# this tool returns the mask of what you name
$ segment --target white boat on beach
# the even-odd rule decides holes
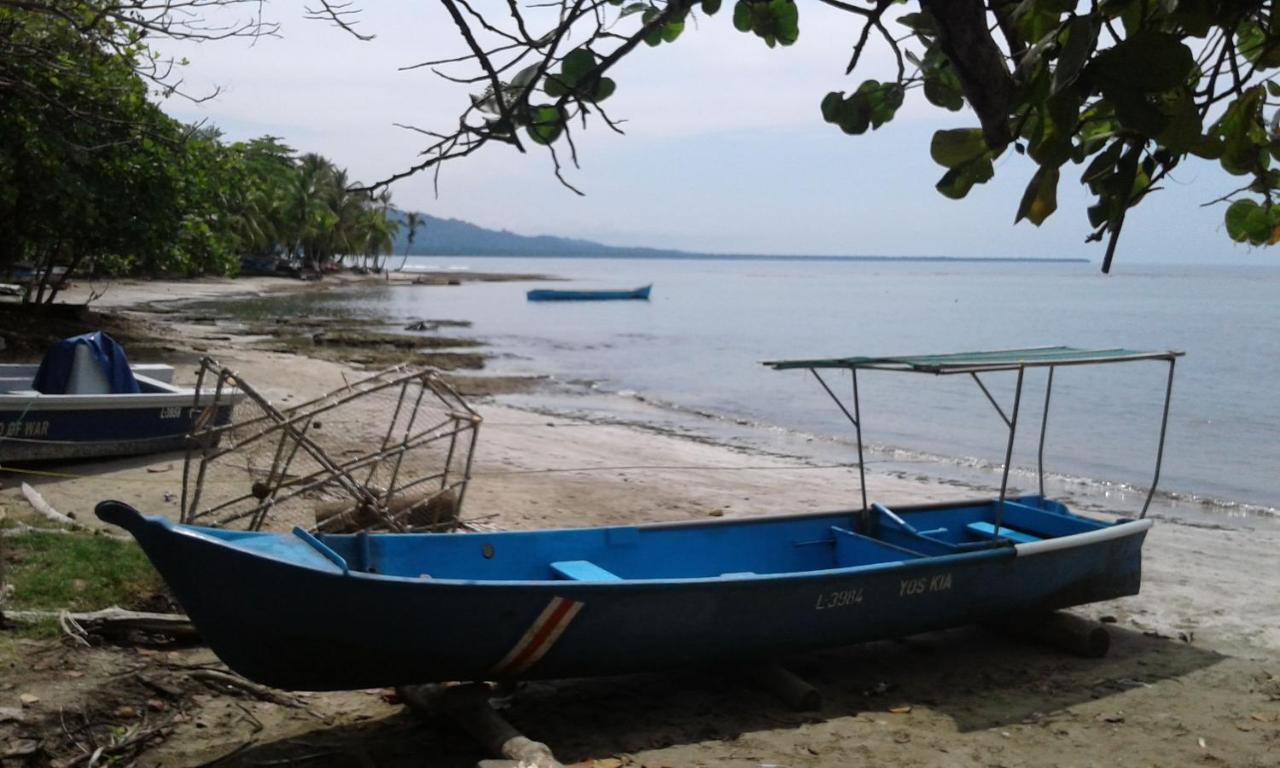
[[[204,410],[214,402],[214,392],[201,392],[198,398],[194,389],[172,385],[174,368],[160,364],[129,364],[118,345],[102,333],[93,333],[56,343],[41,364],[0,364],[0,463],[138,455],[184,448],[186,436],[202,418],[225,424],[242,394],[222,392],[215,411],[206,416]]]

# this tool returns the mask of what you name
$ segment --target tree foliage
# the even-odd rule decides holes
[[[1095,198],[1088,210],[1089,240],[1108,242],[1102,270],[1108,271],[1128,210],[1146,199],[1173,170],[1192,157],[1215,162],[1242,183],[1227,195],[1226,231],[1232,239],[1257,245],[1280,241],[1280,206],[1273,199],[1280,186],[1280,121],[1276,107],[1280,99],[1280,9],[1266,0],[812,0],[849,14],[851,55],[844,75],[855,73],[871,45],[883,46],[896,65],[896,77],[886,82],[872,80],[814,97],[821,118],[849,135],[862,134],[890,123],[907,98],[920,98],[938,109],[977,118],[972,128],[957,114],[957,127],[936,133],[930,152],[944,171],[936,186],[941,195],[958,199],[995,176],[994,160],[1009,151],[1028,158],[1034,167],[1014,218],[1039,225],[1055,212],[1062,178],[1076,176]],[[620,86],[612,77],[615,65],[639,49],[660,48],[685,38],[691,18],[728,15],[737,31],[757,37],[768,47],[797,45],[803,20],[799,0],[736,0],[726,15],[719,0],[570,0],[522,5],[508,0],[501,11],[481,12],[464,0],[439,0],[458,30],[467,52],[418,64],[477,90],[454,131],[436,134],[421,160],[382,184],[473,153],[489,142],[547,147],[561,181],[563,156],[576,163],[573,131],[596,121],[621,132],[602,104]]]
[[[0,0],[0,52],[22,52],[18,57],[0,58],[0,275],[17,266],[35,271],[28,301],[51,302],[70,276],[82,271],[111,274],[232,274],[243,256],[285,256],[317,265],[345,254],[372,258],[375,269],[391,250],[397,222],[389,218],[389,196],[354,192],[345,172],[320,155],[299,156],[272,136],[228,145],[216,129],[185,126],[165,115],[150,99],[155,58],[141,44],[147,17],[129,16],[117,23],[134,28],[128,45],[108,44],[103,19],[127,6],[138,12],[164,4],[66,3],[15,11],[16,2]],[[68,16],[72,7],[106,15]]]
[[[217,93],[191,94],[184,92],[180,72],[181,61],[160,54],[151,46],[158,41],[187,41],[201,43],[236,38],[252,38],[276,34],[279,25],[262,18],[262,0],[0,0],[0,17],[8,24],[14,22],[73,32],[80,44],[129,67],[136,76],[165,95],[179,94],[199,101],[213,97]],[[43,100],[56,107],[57,101],[45,87],[45,79],[32,74],[38,67],[73,75],[80,62],[74,57],[45,58],[41,47],[31,45],[29,40],[0,34],[0,95],[8,91]],[[80,113],[81,119],[96,120],[96,113]]]

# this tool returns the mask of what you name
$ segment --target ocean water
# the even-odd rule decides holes
[[[1176,497],[1219,509],[1268,513],[1280,506],[1280,267],[1121,265],[1119,273],[1103,277],[1094,264],[1041,264],[432,258],[411,258],[411,268],[548,273],[575,287],[631,287],[654,283],[650,302],[528,303],[523,292],[549,283],[492,283],[447,287],[381,287],[315,296],[306,311],[342,312],[399,323],[417,318],[466,319],[494,348],[493,372],[549,374],[567,387],[510,401],[541,409],[651,422],[659,412],[663,426],[739,442],[852,460],[849,425],[807,371],[773,372],[760,362],[779,358],[933,353],[1053,345],[1183,350],[1187,354],[1177,364],[1161,488]],[[1055,479],[1127,490],[1139,498],[1152,479],[1167,367],[1162,361],[1057,370],[1048,422],[1044,464]],[[865,440],[875,449],[867,460],[925,475],[970,474],[989,486],[1003,460],[1007,429],[975,384],[968,377],[866,372],[859,376]],[[1015,482],[1033,488],[1046,371],[1034,370],[1026,378],[1014,457]],[[989,374],[984,381],[1007,411],[1012,407],[1014,374]],[[842,396],[849,393],[848,375],[832,371],[828,379]],[[591,399],[569,396],[577,386],[595,394]]]

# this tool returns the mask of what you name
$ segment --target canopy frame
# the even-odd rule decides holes
[[[861,357],[774,361],[764,363],[776,370],[808,369],[855,429],[858,454],[858,468],[862,506],[857,520],[864,533],[870,526],[870,507],[867,499],[862,422],[857,374],[859,370],[875,370],[929,373],[936,375],[969,374],[1006,426],[1008,432],[994,528],[995,537],[999,537],[1006,498],[1026,372],[1028,368],[1048,368],[1037,454],[1037,470],[1039,493],[1044,496],[1044,452],[1055,371],[1058,367],[1136,361],[1163,361],[1169,363],[1153,477],[1138,519],[1145,519],[1157,488],[1161,473],[1176,360],[1185,353],[1178,351],[1144,352],[1121,349],[1089,350],[1066,347],[1039,347],[1035,348],[942,355],[887,357]],[[1006,413],[978,374],[992,372],[1017,372],[1011,412]],[[852,413],[818,371],[822,369],[843,369],[850,371],[852,386]]]

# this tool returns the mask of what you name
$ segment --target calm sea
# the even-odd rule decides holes
[[[410,267],[543,273],[565,278],[575,287],[631,287],[654,283],[650,302],[528,303],[523,294],[533,283],[472,284],[458,287],[386,287],[318,297],[331,310],[402,322],[416,318],[466,319],[495,349],[495,372],[547,373],[566,383],[588,383],[597,397],[586,399],[550,394],[512,398],[524,406],[652,421],[655,407],[669,426],[738,441],[808,446],[811,453],[847,453],[850,428],[808,372],[773,372],[759,362],[775,358],[930,353],[1053,345],[1185,350],[1178,364],[1161,487],[1183,497],[1235,508],[1280,509],[1280,267],[1121,266],[1119,273],[1104,277],[1093,264],[1039,264],[531,259],[435,257],[410,259]],[[1148,486],[1151,480],[1167,369],[1164,363],[1144,362],[1094,368],[1064,368],[1056,372],[1046,445],[1046,468],[1058,477],[1118,488]],[[967,378],[868,372],[859,377],[865,438],[878,448],[870,460],[932,476],[970,469],[988,474],[1002,463],[1007,431],[979,389]],[[1027,373],[1014,467],[1033,468],[1043,403],[1044,370]],[[994,373],[985,381],[1008,411],[1015,375]],[[848,376],[830,376],[847,395]],[[650,411],[637,416],[636,401]]]

